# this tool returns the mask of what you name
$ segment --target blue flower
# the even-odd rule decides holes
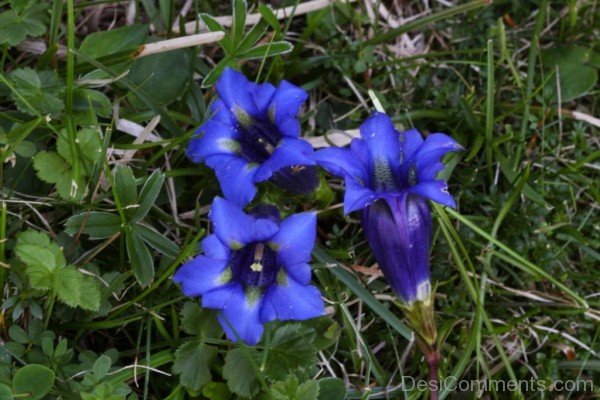
[[[300,137],[300,123],[296,116],[308,96],[304,90],[284,80],[276,87],[268,83],[258,84],[248,81],[244,75],[230,68],[226,68],[216,84],[219,97],[211,106],[212,117],[198,128],[188,147],[187,154],[195,162],[204,162],[214,170],[226,198],[241,207],[249,203],[256,195],[256,183],[270,180],[288,190],[303,193],[310,193],[318,184],[312,146]]]
[[[364,122],[360,129],[362,138],[353,140],[349,148],[329,148],[318,151],[315,157],[318,163],[330,173],[345,179],[346,190],[344,200],[345,213],[362,210],[362,226],[368,241],[378,263],[390,285],[402,300],[408,303],[418,300],[426,301],[430,294],[429,248],[431,241],[431,214],[426,199],[455,208],[455,201],[448,191],[446,182],[435,177],[444,167],[441,159],[447,152],[461,150],[461,146],[446,134],[432,133],[424,140],[415,128],[399,134],[388,115],[376,112]]]
[[[251,346],[259,342],[263,331],[263,324],[273,320],[303,320],[324,315],[324,305],[319,290],[310,284],[311,270],[309,264],[316,234],[316,214],[312,212],[294,214],[281,221],[276,207],[258,206],[251,215],[244,213],[237,205],[216,196],[209,215],[214,231],[202,241],[203,253],[182,266],[173,277],[174,281],[181,284],[184,294],[192,297],[201,296],[202,307],[219,310],[218,319],[228,337],[233,341],[240,339]]]

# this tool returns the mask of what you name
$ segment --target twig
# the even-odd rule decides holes
[[[136,54],[136,58],[139,58],[150,55],[183,48],[191,47],[203,44],[218,42],[224,37],[225,33],[221,31],[216,31],[214,32],[210,32],[180,37],[179,38],[169,39],[153,43],[144,44],[140,46]]]

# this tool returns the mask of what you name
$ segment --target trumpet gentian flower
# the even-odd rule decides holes
[[[174,281],[181,284],[184,294],[192,297],[201,296],[201,305],[206,308],[220,310],[217,318],[231,341],[239,339],[252,346],[260,340],[263,330],[263,324],[273,320],[303,320],[324,315],[324,306],[319,290],[310,284],[311,269],[308,264],[316,237],[316,214],[312,212],[294,214],[280,222],[278,210],[272,206],[257,207],[251,215],[244,213],[237,205],[216,196],[209,215],[215,232],[202,241],[203,253],[182,266],[173,277]]]
[[[188,147],[187,154],[195,162],[204,162],[214,170],[226,198],[242,207],[249,203],[256,194],[255,184],[269,179],[283,188],[299,193],[309,193],[316,188],[318,181],[313,157],[314,151],[311,145],[300,137],[300,124],[297,118],[300,108],[308,96],[304,90],[284,80],[276,87],[268,83],[258,84],[248,81],[244,75],[230,68],[226,68],[216,84],[219,97],[211,106],[212,117],[198,128]]]
[[[431,217],[427,199],[455,208],[455,201],[448,191],[446,182],[436,179],[436,175],[444,168],[441,159],[446,153],[461,149],[460,145],[447,135],[439,133],[430,134],[424,141],[418,131],[414,129],[401,133],[396,130],[390,118],[384,113],[376,112],[364,122],[360,129],[362,139],[354,139],[348,148],[328,148],[316,152],[317,162],[332,174],[344,178],[346,187],[344,202],[345,213],[362,210],[362,224],[364,232],[376,259],[391,287],[405,303],[429,300],[430,284],[429,250],[431,239]]]

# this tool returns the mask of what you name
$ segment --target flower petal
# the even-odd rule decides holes
[[[427,199],[429,199],[438,203],[452,208],[456,208],[456,204],[454,198],[449,194],[448,190],[448,186],[446,182],[441,180],[431,181],[421,182],[414,186],[409,189],[409,192],[417,194]]]
[[[283,265],[284,269],[290,276],[303,285],[307,285],[310,283],[312,272],[310,265],[306,263],[297,263],[299,264],[287,265]]]
[[[236,250],[255,240],[255,219],[243,212],[240,207],[229,201],[219,197],[215,197],[210,210],[209,217],[212,223],[215,233],[219,240],[228,246],[231,250]]]
[[[287,138],[283,138],[279,143],[272,154],[258,169],[255,176],[255,182],[261,182],[267,180],[276,172],[285,167],[294,166],[315,165],[314,157],[314,148],[307,142],[301,139]]]
[[[399,190],[399,179],[401,156],[400,134],[394,126],[391,119],[385,113],[375,112],[360,127],[361,136],[365,142],[369,150],[370,160],[371,186],[379,191]]]
[[[201,247],[205,255],[209,258],[220,260],[228,260],[230,256],[231,252],[227,246],[219,239],[217,235],[211,234],[206,237],[202,240]]]
[[[226,105],[231,112],[237,117],[237,113],[242,112],[248,115],[255,116],[259,115],[258,108],[255,101],[255,93],[258,88],[258,85],[250,81],[241,73],[227,66],[215,85],[220,98]],[[241,119],[235,118],[239,121]]]
[[[223,154],[238,154],[240,151],[240,143],[236,140],[237,136],[236,129],[214,119],[210,119],[197,129],[195,134],[190,140],[187,151],[187,156],[193,161],[198,163],[203,161],[208,157],[212,155]]]
[[[418,170],[440,161],[445,154],[449,152],[461,150],[463,148],[456,141],[447,135],[440,133],[435,133],[429,135],[423,144],[412,156],[406,163],[408,165],[416,164]]]
[[[227,284],[214,289],[209,291],[202,294],[201,303],[203,308],[214,309],[220,309],[224,308],[233,294],[237,291],[243,291],[241,284],[237,282],[232,282],[231,284]]]
[[[318,164],[328,172],[333,175],[339,177],[347,177],[366,183],[368,179],[368,173],[365,165],[357,161],[355,152],[347,148],[339,148],[331,147],[329,148],[321,149],[315,153],[315,159]],[[357,140],[359,146],[366,146],[362,140]]]
[[[344,208],[344,214],[349,214],[349,213],[366,207],[380,197],[381,195],[367,187],[361,185],[353,179],[348,178],[345,179]]]
[[[294,214],[283,220],[277,233],[269,242],[269,244],[277,254],[278,260],[285,265],[290,265],[307,262],[310,260],[316,237],[316,212],[305,212],[303,213]]]
[[[224,157],[215,156],[207,158],[207,164],[214,169],[222,190],[226,198],[241,207],[246,205],[253,199],[256,194],[255,179],[255,175],[257,171],[257,164],[252,164],[241,158],[232,156],[226,160]],[[219,165],[216,161],[222,162]]]
[[[228,262],[227,260],[216,260],[200,255],[181,266],[173,277],[173,281],[181,284],[183,293],[187,296],[194,297],[221,286],[228,283],[227,276],[225,272]]]
[[[269,113],[273,118],[273,122],[281,128],[290,118],[295,119],[299,112],[302,105],[308,98],[308,93],[301,88],[283,79],[279,84],[269,106]],[[282,129],[282,131],[286,131],[288,129]],[[292,136],[297,136],[297,133]]]
[[[403,138],[402,147],[403,158],[403,162],[409,161],[415,153],[422,145],[424,141],[420,132],[416,129],[411,129],[406,131],[401,134],[401,138]]]
[[[425,292],[424,287],[429,287],[430,270],[429,265],[429,251],[431,239],[431,217],[427,202],[421,197],[406,193],[399,196],[382,198],[363,210],[362,217],[362,226],[370,246],[381,269],[391,287],[402,300],[409,303],[416,300],[426,300],[422,297]]]
[[[274,95],[277,89],[273,85],[269,83],[262,83],[264,84],[259,84],[254,92],[254,99],[258,109],[258,113],[262,115],[267,115]]]
[[[232,291],[230,298],[218,315],[218,319],[224,330],[228,338],[234,342],[237,342],[238,337],[248,345],[254,345],[258,343],[262,335],[263,330],[263,326],[260,319],[260,311],[263,298],[255,299],[250,296],[240,287],[236,290]]]
[[[277,284],[270,286],[265,295],[264,302],[269,308],[263,306],[265,319],[269,316],[266,310],[273,309],[278,320],[304,320],[317,317],[324,315],[324,304],[320,292],[315,286],[309,285],[302,285],[289,275],[284,275],[280,273]]]
[[[222,100],[217,98],[211,104],[209,108],[211,112],[211,118],[224,124],[232,127],[237,125],[237,121],[232,113],[230,109]]]

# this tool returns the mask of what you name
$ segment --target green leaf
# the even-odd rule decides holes
[[[275,41],[277,42],[272,42],[258,45],[243,53],[237,56],[244,59],[259,59],[267,57],[271,57],[277,55],[284,54],[291,51],[293,47],[291,43],[284,41]]]
[[[288,323],[277,328],[272,336],[265,369],[265,373],[272,379],[277,380],[283,380],[292,372],[301,367],[309,368],[317,363],[317,350],[314,345],[315,333],[313,329],[305,327],[298,323]]]
[[[275,383],[271,386],[270,393],[274,400],[317,400],[319,393],[319,386],[317,381],[311,380],[299,384],[298,378],[294,375],[290,375],[286,381],[280,381]]]
[[[105,212],[93,212],[81,213],[70,217],[65,224],[65,232],[70,235],[74,235],[79,232],[89,235],[91,239],[101,239],[113,236],[121,230],[121,218],[117,215]]]
[[[215,313],[200,307],[199,302],[195,301],[185,302],[182,308],[181,315],[181,322],[184,332],[204,338],[219,338],[223,332],[215,317]]]
[[[227,32],[224,28],[215,18],[210,15],[206,14],[200,14],[200,17],[204,23],[210,31],[218,31]],[[219,44],[225,53],[227,59],[232,53],[234,49],[233,47],[232,36],[230,33],[226,33],[219,43]]]
[[[38,125],[44,121],[44,117],[38,117],[38,118],[20,125],[10,131],[6,135],[6,142],[12,151],[16,150],[17,146],[25,140],[33,131]],[[8,149],[4,155],[3,163],[12,155]]]
[[[27,334],[24,329],[17,325],[12,325],[9,329],[9,335],[11,339],[18,343],[26,345],[30,343],[30,340]]]
[[[232,59],[225,57],[215,66],[203,80],[201,84],[201,88],[208,88],[215,84],[215,83],[220,76],[224,69],[228,66]]]
[[[96,32],[85,36],[79,50],[84,53],[93,58],[98,58],[129,50],[133,51],[139,46],[143,44],[148,34],[148,25],[132,24],[134,25],[125,26],[105,31]]]
[[[3,400],[12,400],[14,399],[11,388],[8,386],[2,383],[0,383],[0,399]]]
[[[64,108],[64,104],[62,98],[58,96],[63,87],[59,82],[54,71],[43,71],[37,72],[30,68],[23,68],[13,71],[10,75],[15,92],[11,92],[11,96],[16,105],[19,110],[32,115],[45,114],[49,114],[55,117],[59,115]]]
[[[148,249],[139,235],[130,229],[126,229],[126,245],[127,251],[134,275],[139,284],[143,287],[148,286],[152,281],[154,277],[154,264],[153,259]]]
[[[46,367],[36,364],[30,364],[20,369],[15,373],[12,384],[13,392],[20,398],[25,398],[29,400],[37,400],[43,398],[52,388],[55,376],[53,371]],[[23,397],[24,393],[28,395],[27,397]]]
[[[29,266],[35,266],[47,271],[51,272],[56,269],[64,266],[66,262],[60,248],[55,244],[51,244],[48,236],[40,232],[31,231],[27,231],[20,234],[17,239],[17,244],[15,247],[15,253],[20,260]]]
[[[255,371],[248,357],[252,357],[256,360],[258,356],[254,349],[247,348],[245,349],[238,348],[229,351],[225,359],[225,363],[223,369],[223,377],[227,380],[227,384],[232,393],[245,397],[250,397],[257,393],[260,387]]]
[[[34,156],[33,161],[33,166],[37,173],[37,175],[42,181],[54,184],[60,181],[60,179],[69,171],[69,166],[67,162],[55,152],[50,152],[42,151]]]
[[[98,160],[101,153],[101,143],[98,131],[93,128],[83,128],[77,132],[77,145],[78,149],[77,154],[77,158],[83,162],[86,168],[91,169],[94,163]],[[57,152],[72,165],[75,163],[76,156],[72,154],[67,135],[66,130],[60,132],[57,141]]]
[[[189,54],[187,50],[176,50],[172,51],[155,54],[140,58],[134,61],[127,77],[132,84],[143,89],[146,95],[152,98],[158,105],[163,106],[167,105],[178,99],[185,92],[192,77],[192,65]],[[143,104],[140,100],[138,103]]]
[[[101,291],[99,285],[93,277],[83,275],[83,279],[80,285],[80,296],[78,306],[83,309],[91,311],[98,311],[100,308],[101,295]]]
[[[81,296],[81,285],[83,280],[83,276],[74,266],[68,266],[58,271],[55,289],[56,289],[57,297],[64,303],[72,307],[77,307],[79,304],[79,300]]]
[[[92,373],[96,379],[100,380],[104,378],[108,372],[112,363],[111,358],[105,355],[102,355],[95,361],[92,367]]]
[[[344,381],[338,378],[331,378],[323,378],[318,381],[319,387],[319,393],[318,400],[344,400],[346,397],[346,389]]]
[[[236,47],[236,52],[244,52],[248,50],[258,42],[263,36],[267,29],[268,25],[265,20],[261,19],[244,37],[240,44]]]
[[[15,46],[21,43],[28,37],[36,37],[46,33],[45,16],[45,12],[47,8],[47,4],[37,4],[32,7],[24,11],[19,13],[14,10],[7,11],[0,14],[0,36],[2,44],[6,43],[11,46]]]
[[[75,112],[81,112],[82,114],[91,113],[96,114],[102,117],[107,118],[111,116],[112,112],[112,104],[110,99],[103,93],[99,91],[85,88],[78,88],[74,91],[73,108]],[[94,122],[89,125],[96,125]]]
[[[244,34],[245,28],[246,17],[247,9],[247,5],[245,0],[233,0],[233,17],[232,34],[233,46],[237,47],[242,40]]]
[[[115,187],[115,191],[121,207],[126,209],[129,206],[133,206],[129,210],[125,210],[127,215],[132,215],[133,213],[132,209],[137,205],[137,188],[135,178],[131,168],[124,166],[117,166],[114,171]]]
[[[560,98],[562,102],[569,101],[587,94],[596,85],[598,78],[598,72],[591,61],[600,57],[598,54],[591,49],[579,46],[557,46],[542,52],[541,55],[544,66],[554,71],[558,68],[560,92]],[[558,92],[556,86],[556,79],[552,79],[546,86],[546,90],[554,99],[558,100]]]
[[[132,224],[131,229],[133,230],[150,246],[161,253],[172,258],[174,258],[178,255],[179,251],[179,247],[163,235],[158,232],[152,228],[141,224]]]
[[[214,347],[204,344],[201,340],[195,339],[185,343],[175,351],[175,361],[173,367],[174,373],[179,374],[181,384],[186,388],[193,391],[197,391],[201,389],[203,385],[211,381],[212,377],[210,371],[210,366],[214,358],[217,354],[217,350]]]
[[[145,217],[156,200],[159,194],[165,179],[165,176],[159,170],[155,170],[152,174],[146,181],[143,186],[139,196],[139,206],[134,215],[132,221],[136,222],[141,220]]]

